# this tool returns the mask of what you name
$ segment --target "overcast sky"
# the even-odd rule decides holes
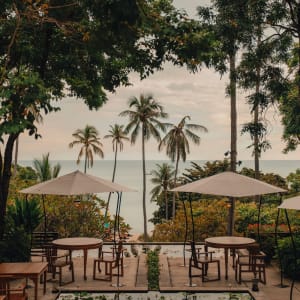
[[[187,114],[192,118],[190,122],[205,125],[208,129],[208,133],[201,133],[201,145],[196,147],[191,145],[191,151],[187,160],[215,160],[224,158],[224,152],[230,149],[230,99],[225,97],[225,89],[228,82],[226,76],[221,80],[220,75],[211,70],[204,69],[199,73],[191,74],[183,68],[178,68],[171,65],[166,65],[163,71],[157,73],[142,81],[136,75],[132,75],[132,86],[119,88],[115,94],[108,94],[108,102],[99,111],[91,111],[78,99],[67,98],[61,101],[61,111],[44,116],[44,121],[39,130],[42,135],[42,139],[36,140],[24,134],[20,139],[20,160],[30,160],[40,157],[50,151],[50,159],[61,160],[76,160],[79,148],[69,149],[68,144],[73,140],[72,133],[77,129],[82,129],[88,124],[96,127],[99,131],[104,147],[105,159],[113,159],[111,140],[103,139],[104,135],[108,134],[109,126],[115,124],[126,124],[127,118],[118,116],[120,112],[128,108],[128,100],[132,95],[137,97],[142,94],[151,93],[157,101],[161,103],[169,115],[169,122],[176,124]],[[280,117],[276,110],[270,110],[267,116],[270,122],[270,128],[269,139],[273,148],[262,154],[262,159],[299,159],[299,150],[286,155],[281,153],[285,145],[281,140],[282,129],[280,125]],[[245,102],[245,95],[238,94],[238,120],[239,132],[243,124],[251,120],[248,106]],[[246,147],[251,143],[248,135],[242,136],[238,133],[238,160],[252,160],[251,151]],[[141,144],[139,139],[134,147],[125,143],[124,151],[120,154],[119,159],[141,159]],[[178,0],[173,3],[179,8],[184,8],[191,16],[195,15],[197,5],[208,4],[207,0]],[[158,152],[156,140],[150,140],[146,146],[146,159],[167,159],[166,154]]]

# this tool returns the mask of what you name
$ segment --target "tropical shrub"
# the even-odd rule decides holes
[[[282,239],[281,238],[278,242],[278,246],[277,257],[280,258],[284,274],[289,277],[292,278],[300,278],[300,254],[299,256],[300,250],[300,238],[299,233],[298,235],[294,235],[294,239],[296,250],[296,260],[295,258],[294,247],[293,249],[292,239],[289,237]]]
[[[103,204],[102,200],[92,196],[90,199],[81,199],[77,200],[73,197],[51,196],[47,196],[45,201],[47,220],[47,230],[58,232],[61,237],[83,236],[111,238],[110,234],[113,234],[114,221],[115,220],[108,215],[106,219],[102,212]],[[120,234],[126,235],[130,229],[129,225],[124,223],[122,218],[120,218]]]
[[[227,209],[227,202],[225,199],[221,200],[202,200],[198,201],[192,201],[192,214],[190,208],[189,203],[185,201],[187,220],[185,216],[183,203],[178,203],[178,207],[175,218],[162,224],[157,224],[153,232],[153,241],[165,241],[167,242],[184,241],[187,225],[187,239],[193,239],[192,216],[194,220],[194,239],[197,241],[202,241],[209,236],[226,235]]]
[[[0,241],[0,262],[21,262],[30,260],[30,235],[25,231],[23,226],[16,226],[13,219],[7,215],[6,220],[3,238]]]
[[[16,198],[13,205],[9,205],[7,208],[7,214],[11,217],[14,222],[15,227],[21,227],[22,225],[26,233],[30,233],[36,229],[40,223],[43,217],[43,216],[38,199],[33,198],[33,199],[28,200],[24,200],[17,198]]]

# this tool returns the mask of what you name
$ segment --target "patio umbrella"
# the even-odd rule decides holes
[[[235,173],[235,172],[226,171],[212,176],[207,177],[191,183],[177,187],[170,191],[200,193],[209,195],[213,195],[233,197],[244,197],[276,193],[286,192],[286,190],[269,184],[259,180]]]
[[[24,189],[18,192],[26,194],[57,195],[63,195],[67,196],[74,195],[81,195],[94,193],[111,192],[133,192],[134,190],[118,184],[98,177],[83,173],[78,170],[77,171],[46,181]]]
[[[297,263],[297,251],[295,243],[290,224],[288,216],[287,209],[300,210],[300,196],[296,196],[296,197],[289,198],[283,201],[278,207],[278,209],[284,209],[287,222],[292,243],[294,253],[295,267]],[[293,290],[295,282],[295,276],[293,276],[293,278],[290,291],[290,300],[292,300],[293,296]],[[278,213],[278,217],[276,221],[276,229],[277,229],[278,223],[279,215]],[[276,236],[277,234],[277,230],[276,231]]]
[[[134,190],[116,183],[94,176],[80,172],[81,171],[77,170],[68,174],[49,180],[21,190],[18,192],[25,194],[53,195],[62,195],[66,196],[79,195],[108,192],[118,192],[118,198],[116,212],[116,220],[120,212],[121,196],[120,192],[132,192],[136,190]]]
[[[194,182],[179,186],[170,191],[178,192],[201,193],[201,194],[223,196],[234,197],[245,197],[261,195],[266,194],[279,193],[286,192],[286,190],[269,184],[259,180],[235,173],[236,172],[226,171],[215,175],[204,178]],[[194,238],[194,227],[193,229],[193,240]]]

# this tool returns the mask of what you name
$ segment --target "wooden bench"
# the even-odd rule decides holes
[[[32,232],[31,237],[31,257],[41,257],[42,261],[44,260],[46,254],[45,252],[45,248],[53,243],[51,242],[59,237],[57,232]]]

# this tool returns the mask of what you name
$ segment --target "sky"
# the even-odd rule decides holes
[[[104,159],[111,161],[114,157],[111,140],[102,138],[108,133],[110,125],[128,123],[128,118],[118,116],[121,111],[128,109],[128,99],[133,96],[138,97],[142,94],[152,94],[156,101],[163,105],[169,116],[168,122],[176,124],[186,115],[191,117],[190,123],[195,123],[207,127],[209,133],[200,133],[201,139],[200,147],[190,144],[191,148],[187,160],[219,160],[224,158],[224,153],[230,149],[230,99],[224,95],[228,80],[227,75],[220,79],[220,75],[212,70],[205,69],[193,75],[185,69],[166,64],[163,71],[159,71],[141,82],[136,74],[131,75],[132,86],[118,88],[114,94],[108,93],[108,102],[97,111],[89,111],[80,99],[66,98],[59,103],[61,111],[44,116],[43,124],[39,125],[39,131],[43,138],[37,140],[24,134],[20,137],[19,160],[32,160],[50,152],[50,160],[76,160],[80,148],[69,149],[68,144],[73,140],[72,133],[78,129],[82,129],[87,125],[95,126],[98,130],[103,145]],[[282,132],[279,113],[274,109],[270,109],[267,114],[269,122],[269,134],[268,138],[273,148],[262,154],[262,159],[269,160],[299,159],[299,150],[283,155],[284,142],[281,140]],[[246,148],[251,144],[249,135],[239,135],[243,124],[251,120],[249,107],[246,103],[245,94],[239,91],[237,100],[238,122],[238,160],[252,160],[251,149]],[[141,139],[135,145],[125,144],[123,152],[119,154],[119,159],[126,160],[136,160],[141,159]],[[177,8],[185,9],[191,16],[195,16],[197,5],[208,5],[208,0],[177,0],[173,2]],[[164,152],[159,152],[157,148],[157,142],[153,138],[146,143],[146,159],[157,160],[168,159]]]

